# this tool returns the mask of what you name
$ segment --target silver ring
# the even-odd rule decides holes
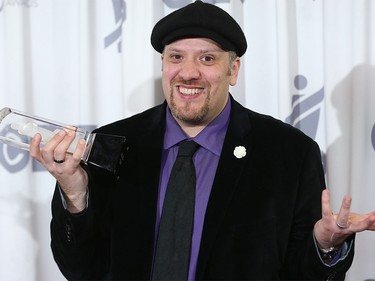
[[[54,162],[58,164],[64,163],[66,161],[64,160],[58,160],[54,159]]]
[[[336,225],[341,229],[344,229],[348,226],[346,225],[342,225],[336,221]]]

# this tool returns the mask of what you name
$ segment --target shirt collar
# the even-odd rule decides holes
[[[222,112],[207,126],[195,137],[191,139],[198,143],[202,147],[210,151],[218,156],[220,156],[221,151],[228,126],[229,122],[231,107],[231,101],[229,97],[227,103]],[[178,143],[183,140],[188,139],[188,136],[184,132],[176,121],[173,117],[168,106],[166,108],[166,129],[164,137],[164,143],[163,148],[168,149],[172,147]]]

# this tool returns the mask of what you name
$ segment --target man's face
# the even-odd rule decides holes
[[[229,52],[223,51],[214,41],[204,38],[188,38],[175,41],[165,47],[162,57],[163,70],[162,73],[162,82],[164,94],[173,115],[181,126],[187,126],[196,125],[205,126],[211,122],[221,112],[225,106],[229,96],[229,85],[236,85],[240,61],[238,57],[231,62]]]

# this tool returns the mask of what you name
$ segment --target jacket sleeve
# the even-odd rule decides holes
[[[105,207],[106,203],[104,199],[107,196],[98,193],[92,182],[92,177],[90,177],[88,201],[87,209],[77,214],[72,214],[64,208],[63,203],[58,185],[56,184],[54,195],[52,201],[51,241],[51,247],[54,258],[60,270],[68,280],[97,280],[106,278],[108,274],[109,262],[109,245],[108,230]],[[102,205],[96,208],[98,204]]]
[[[308,236],[301,234],[311,227],[311,223],[315,224],[316,221],[321,218],[321,203],[317,206],[316,202],[321,202],[321,193],[324,187],[324,174],[318,145],[312,140],[311,145],[306,154],[301,170],[299,180],[299,191],[297,197],[292,233],[288,247],[288,252],[284,269],[282,273],[282,279],[289,280],[294,278],[306,280],[344,280],[346,272],[350,268],[354,254],[354,235],[348,238],[347,243],[349,247],[347,255],[332,266],[326,265],[322,261],[311,230]],[[309,222],[305,219],[309,217],[315,221]]]

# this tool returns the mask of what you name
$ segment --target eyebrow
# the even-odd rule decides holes
[[[225,52],[225,51],[218,48],[217,49],[215,48],[206,48],[208,49],[204,49],[197,51],[202,54],[206,53],[215,52]],[[165,51],[180,52],[183,52],[184,50],[174,47],[167,47],[166,46]]]

